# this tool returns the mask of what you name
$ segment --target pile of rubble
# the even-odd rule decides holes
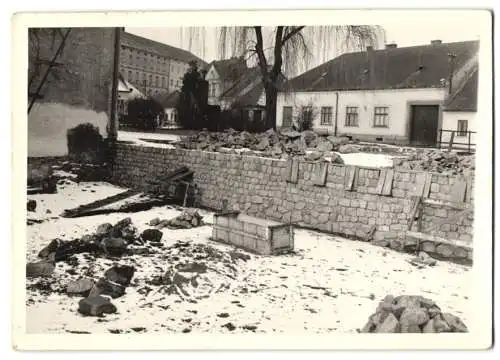
[[[456,316],[449,313],[443,313],[434,301],[421,296],[405,295],[394,297],[388,294],[379,304],[374,314],[370,316],[368,322],[361,331],[363,333],[432,333],[455,332],[468,332],[466,325]]]
[[[203,131],[182,140],[175,145],[188,149],[221,152],[229,150],[245,149],[251,152],[256,152],[261,156],[282,158],[290,155],[297,156],[305,156],[307,150],[311,150],[320,154],[330,156],[332,151],[337,151],[343,145],[349,143],[349,139],[345,137],[325,136],[321,136],[310,130],[302,132],[298,132],[293,130],[280,132],[277,132],[271,129],[263,133],[238,132],[232,129],[229,129],[223,132],[213,132]]]
[[[300,132],[292,130],[277,132],[271,129],[263,133],[238,132],[232,129],[221,132],[214,132],[202,131],[194,135],[185,138],[175,145],[182,148],[218,152],[231,152],[244,151],[248,154],[255,154],[259,156],[278,158],[285,158],[289,156],[300,157],[313,161],[321,159],[337,163],[343,163],[342,158],[337,154],[360,153],[383,153],[401,156],[394,160],[394,168],[420,170],[451,174],[465,174],[474,171],[475,166],[474,155],[463,155],[456,152],[450,152],[443,150],[418,149],[410,147],[403,147],[381,144],[369,144],[351,140],[347,137],[326,136],[318,134],[311,130]]]
[[[97,256],[101,255],[112,256],[121,256],[127,253],[130,244],[144,244],[145,240],[138,236],[137,229],[132,223],[131,218],[125,218],[113,225],[109,223],[105,223],[98,226],[95,234],[85,235],[81,239],[68,240],[54,239],[44,248],[39,252],[38,256],[41,260],[37,262],[31,262],[26,265],[26,269],[27,277],[34,277],[47,276],[51,274],[55,267],[55,263],[59,261],[67,261],[71,259],[73,255],[87,253]]]
[[[452,175],[460,174],[464,174],[464,175],[473,173],[475,168],[475,155],[460,155],[455,152],[451,152],[440,150],[416,150],[403,159],[394,159],[394,168],[417,170],[421,170]]]
[[[163,220],[156,218],[152,219],[149,223],[150,226],[153,226],[157,229],[165,228],[174,229],[189,229],[195,227],[203,226],[204,224],[202,217],[196,210],[192,210],[188,209],[178,216],[172,219],[166,220],[168,219]]]

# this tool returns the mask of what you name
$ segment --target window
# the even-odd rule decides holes
[[[321,110],[321,125],[331,125],[332,123],[332,107],[322,107]]]
[[[170,86],[173,86],[173,79],[170,79]]]
[[[129,54],[129,63],[132,63],[133,59],[133,58],[132,54]]]
[[[211,83],[213,84],[210,84],[210,95],[211,97],[215,97],[216,96],[216,92],[217,86],[215,83]]]
[[[285,106],[287,107],[283,107],[283,113],[282,126],[285,127],[292,127],[293,123],[292,116],[293,111],[293,107]]]
[[[165,88],[166,86],[166,82],[165,77],[162,77],[162,87]]]
[[[161,86],[160,85],[159,80],[159,76],[156,76],[155,81],[156,88],[157,87]]]
[[[467,136],[468,130],[468,121],[466,120],[458,120],[457,123],[457,136]]]
[[[148,84],[151,85],[152,85],[153,81],[152,78],[152,74],[149,74],[149,79]]]
[[[345,126],[348,127],[357,127],[358,125],[358,107],[346,107],[346,111]]]
[[[128,74],[127,80],[129,81],[133,81],[132,76],[132,70],[131,72],[129,69]]]
[[[302,109],[302,116],[301,116],[303,124],[311,124],[312,126],[312,115],[313,115],[311,106],[303,106]]]
[[[374,112],[374,122],[373,127],[388,127],[389,109],[388,107],[375,107]]]

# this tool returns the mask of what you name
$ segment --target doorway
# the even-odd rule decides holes
[[[410,144],[417,146],[436,146],[437,142],[439,115],[439,105],[411,105],[411,117]]]

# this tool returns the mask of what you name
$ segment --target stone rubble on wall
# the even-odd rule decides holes
[[[312,151],[314,155],[310,155],[305,159],[314,160],[331,157],[334,151],[343,154],[360,152],[398,154],[403,156],[394,160],[394,168],[401,169],[429,171],[447,174],[469,174],[474,172],[475,166],[475,155],[460,155],[455,152],[449,152],[442,150],[417,149],[406,147],[399,147],[380,144],[365,144],[350,140],[346,137],[324,136],[318,134],[311,130],[300,132],[289,130],[276,132],[272,129],[262,133],[239,132],[231,129],[221,132],[214,132],[202,131],[194,135],[185,138],[176,144],[179,148],[217,152],[222,152],[240,149],[250,150],[247,154],[254,154],[260,156],[285,159],[289,156],[302,157],[306,156],[306,151]],[[332,162],[343,163],[341,156],[334,156]]]

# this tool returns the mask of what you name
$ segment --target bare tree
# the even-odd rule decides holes
[[[353,49],[364,50],[368,45],[376,46],[382,36],[385,42],[385,33],[380,26],[348,25],[346,26],[279,26],[271,28],[264,28],[260,26],[246,27],[221,27],[217,29],[218,37],[219,58],[223,59],[230,55],[235,56],[246,55],[250,58],[255,57],[260,70],[266,97],[266,115],[268,128],[276,128],[276,112],[277,96],[279,88],[280,74],[296,74],[298,69],[308,69],[311,58],[320,57],[324,62],[329,54],[329,49],[340,46],[346,49]],[[200,38],[199,34],[203,33],[204,28],[197,28],[189,32],[190,39]],[[317,54],[312,54],[314,49]]]

